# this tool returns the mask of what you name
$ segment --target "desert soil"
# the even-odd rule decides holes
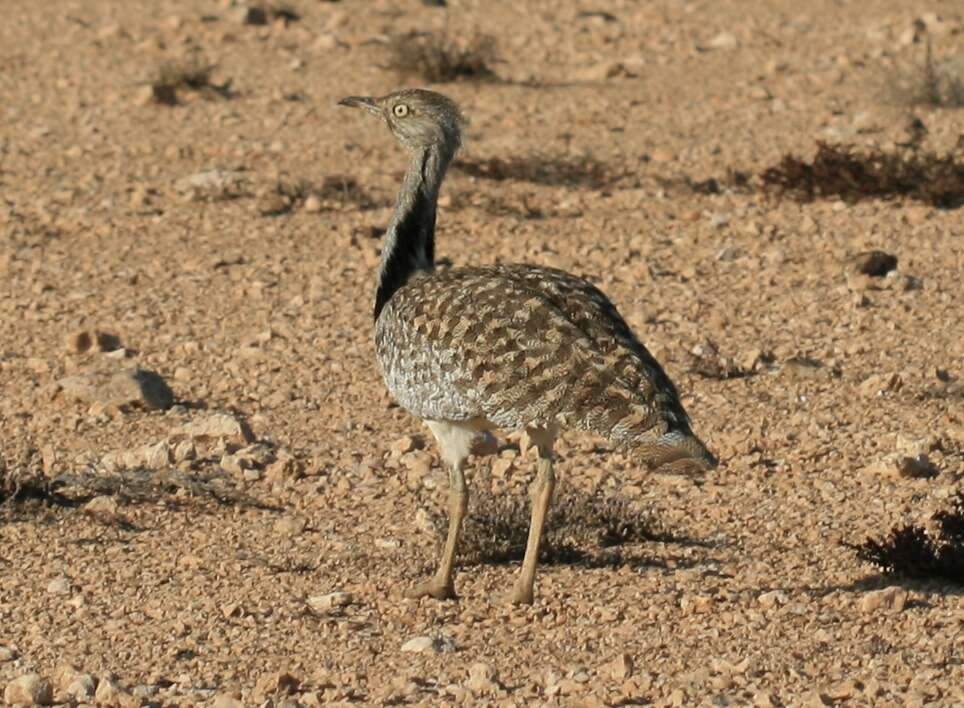
[[[735,171],[755,175],[790,151],[808,157],[820,139],[896,149],[912,112],[928,127],[927,147],[949,151],[961,134],[961,110],[905,106],[888,99],[888,79],[921,60],[926,34],[942,58],[964,44],[964,13],[958,3],[891,0],[860,2],[492,2],[451,0],[445,9],[414,1],[295,2],[299,16],[245,25],[241,6],[200,0],[96,2],[26,4],[0,22],[0,433],[5,475],[31,484],[0,510],[0,687],[7,699],[126,705],[496,704],[501,705],[961,705],[964,701],[964,609],[959,586],[885,578],[841,545],[929,519],[960,488],[964,467],[963,216],[907,200],[798,202],[731,185]],[[723,462],[702,480],[649,474],[590,436],[566,432],[557,451],[561,486],[622,500],[659,521],[671,537],[622,549],[618,562],[545,565],[531,608],[498,603],[519,567],[511,562],[467,566],[457,576],[458,601],[404,600],[401,590],[430,572],[438,541],[431,518],[444,508],[445,475],[427,430],[391,402],[374,363],[371,316],[374,272],[404,156],[381,124],[336,105],[338,98],[425,83],[387,70],[386,40],[414,29],[496,37],[498,81],[434,85],[460,102],[472,121],[461,158],[466,166],[497,158],[586,166],[586,177],[488,179],[454,168],[443,190],[436,253],[454,265],[524,260],[581,273],[603,288],[679,385],[696,430]],[[471,466],[470,485],[496,499],[524,495],[534,463],[511,435]],[[192,57],[215,64],[208,89],[179,88],[177,106],[154,101],[150,84],[165,63]],[[142,389],[124,370],[155,371],[173,391],[173,407],[126,404]],[[897,255],[898,269],[881,279],[853,274],[852,257],[870,248]],[[924,454],[931,476],[901,475],[901,459]],[[704,194],[687,186],[712,178],[721,187]],[[721,361],[724,376],[706,375],[706,357]]]

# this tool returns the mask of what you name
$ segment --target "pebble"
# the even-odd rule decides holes
[[[0,663],[11,661],[18,657],[17,651],[10,647],[0,645]]]
[[[248,443],[254,441],[254,436],[250,429],[245,422],[228,413],[214,413],[181,426],[176,432],[195,439],[226,438]]]
[[[484,693],[490,693],[500,688],[498,681],[496,670],[489,664],[482,662],[476,662],[471,665],[469,669],[469,677],[465,684],[468,689],[477,694]]]
[[[628,678],[633,674],[634,668],[634,664],[631,656],[627,654],[623,653],[616,656],[610,665],[610,673],[613,678],[619,680],[624,680]]]
[[[36,705],[49,705],[52,701],[52,688],[50,682],[38,674],[34,673],[21,676],[9,682],[6,686],[4,692],[4,701],[9,705],[21,704],[29,706]]]
[[[738,39],[731,33],[726,31],[722,31],[710,40],[707,45],[709,48],[716,49],[735,49],[738,45]]]
[[[406,641],[401,647],[401,651],[416,653],[433,653],[435,654],[452,652],[456,650],[454,643],[446,637],[419,636]]]
[[[866,593],[860,600],[860,610],[865,614],[876,614],[880,612],[901,612],[906,605],[908,594],[906,590],[897,586],[891,586],[883,589]]]
[[[758,601],[761,606],[766,609],[771,609],[777,606],[786,604],[788,599],[785,593],[780,590],[775,590],[763,593],[758,596]]]
[[[350,592],[337,591],[325,594],[307,597],[307,604],[313,609],[317,611],[327,611],[333,608],[348,606],[354,602],[354,597]]]
[[[71,582],[65,577],[61,576],[54,579],[49,582],[46,589],[49,594],[69,594],[71,591]]]
[[[276,532],[282,535],[290,537],[298,536],[303,532],[307,525],[307,521],[304,517],[296,516],[286,516],[279,519],[275,523],[274,528]]]
[[[212,708],[242,708],[244,704],[241,700],[233,696],[223,694],[219,694],[214,699],[212,703]]]
[[[214,169],[193,174],[178,181],[175,186],[178,191],[191,199],[196,201],[204,199],[228,199],[234,197],[242,191],[243,181],[242,173],[228,170]]]
[[[167,409],[173,405],[174,396],[169,386],[159,374],[139,368],[132,368],[119,371],[95,371],[68,377],[58,381],[58,386],[67,394],[79,400],[110,406],[140,405],[150,409]]]

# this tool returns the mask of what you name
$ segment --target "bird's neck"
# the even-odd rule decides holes
[[[439,189],[452,155],[438,145],[417,152],[406,171],[384,242],[377,286],[374,316],[376,321],[385,305],[399,288],[403,286],[414,273],[421,270],[432,270],[434,263],[434,237]]]

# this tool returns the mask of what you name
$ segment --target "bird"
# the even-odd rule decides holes
[[[514,604],[532,604],[540,543],[556,482],[553,466],[553,446],[559,431],[572,428],[598,434],[651,468],[703,472],[715,467],[718,461],[693,431],[675,385],[602,291],[588,281],[559,269],[524,263],[435,268],[435,233],[440,189],[447,170],[460,147],[467,120],[457,103],[441,93],[412,87],[381,96],[347,96],[338,103],[377,116],[406,150],[409,159],[383,243],[374,296],[374,345],[381,376],[397,403],[431,429],[448,472],[448,531],[435,574],[404,593],[409,598],[457,599],[454,582],[458,538],[469,504],[465,468],[475,440],[499,430],[524,432],[537,451],[536,471],[529,488],[531,519],[523,561],[514,583],[498,600]]]

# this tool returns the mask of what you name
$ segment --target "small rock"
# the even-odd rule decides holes
[[[173,462],[177,463],[196,459],[197,455],[197,451],[194,442],[188,439],[189,440],[182,440],[176,443],[172,451]]]
[[[390,446],[390,450],[396,458],[404,454],[424,448],[424,441],[419,437],[408,435],[394,441]]]
[[[243,708],[243,702],[237,698],[233,696],[223,694],[219,694],[214,699],[212,703],[212,708]]]
[[[107,517],[115,517],[118,513],[118,505],[117,501],[113,496],[101,495],[92,499],[84,505],[84,510],[91,514],[100,515]]]
[[[127,692],[123,690],[113,678],[109,676],[100,676],[95,693],[95,699],[99,705],[115,706],[139,705],[140,701]]]
[[[897,257],[880,250],[872,250],[863,252],[857,254],[851,258],[851,266],[854,271],[871,277],[882,277],[886,275],[897,268],[898,262]]]
[[[401,646],[401,651],[417,653],[446,653],[455,651],[455,645],[451,640],[445,637],[438,637],[421,636],[410,639]]]
[[[258,680],[255,689],[255,693],[263,696],[272,695],[289,695],[297,690],[301,681],[289,673],[285,672],[278,672],[265,675]]]
[[[469,677],[465,684],[468,689],[477,694],[490,693],[500,688],[495,669],[490,665],[483,662],[475,662],[469,669]]]
[[[350,592],[336,591],[326,594],[307,597],[307,603],[313,610],[320,611],[327,611],[333,608],[348,606],[354,602],[354,597]]]
[[[901,456],[898,463],[898,471],[901,476],[906,478],[921,479],[930,479],[937,476],[940,471],[931,461],[926,453],[922,453],[915,456]]]
[[[314,194],[310,194],[305,200],[303,206],[304,211],[308,213],[319,213],[322,209],[322,203],[319,197]]]
[[[868,592],[863,597],[860,602],[860,609],[865,614],[874,614],[881,611],[901,612],[904,608],[906,604],[908,594],[906,590],[897,586],[891,586],[881,590]]]
[[[307,521],[304,517],[296,516],[285,516],[276,521],[274,527],[276,532],[282,535],[290,537],[298,536],[303,532],[307,525]]]
[[[504,458],[501,458],[494,460],[491,466],[491,473],[494,477],[503,478],[509,474],[513,467],[513,460]]]
[[[234,439],[240,442],[249,443],[254,440],[254,435],[245,422],[228,413],[214,413],[181,426],[178,432],[189,437],[197,439],[208,439],[225,438]]]
[[[763,608],[768,609],[781,605],[786,604],[788,598],[784,592],[780,590],[773,590],[759,595],[757,599],[759,603]]]
[[[716,35],[708,42],[707,47],[714,49],[732,49],[738,47],[738,40],[731,32],[723,31]]]
[[[302,462],[288,452],[282,449],[276,452],[276,459],[266,467],[266,477],[270,482],[279,483],[300,479],[304,472],[304,467]]]
[[[633,674],[634,668],[632,657],[624,652],[615,657],[610,666],[610,672],[613,678],[619,680],[623,680],[627,679]]]
[[[71,591],[71,582],[65,577],[61,576],[54,579],[49,582],[46,589],[49,594],[69,594]]]
[[[213,200],[234,198],[243,192],[243,178],[241,172],[217,169],[213,169],[191,175],[178,181],[175,186],[178,191],[193,200],[198,201],[206,199]]]
[[[687,612],[691,612],[695,614],[701,614],[709,612],[713,609],[714,601],[712,597],[699,595],[687,595],[682,598],[681,603],[681,609]]]
[[[143,448],[143,455],[144,465],[149,469],[158,470],[167,468],[171,462],[171,451],[166,441],[161,441],[152,445],[148,445]]]
[[[65,393],[80,400],[110,406],[140,405],[151,409],[167,409],[173,405],[174,396],[169,386],[159,374],[139,368],[132,368],[119,371],[96,371],[69,377],[59,380],[58,384]]]
[[[49,705],[52,701],[52,688],[50,682],[45,679],[38,674],[33,673],[21,676],[9,682],[6,686],[4,693],[4,700],[9,705],[20,704],[29,706],[36,705]]]
[[[94,700],[96,688],[96,681],[92,675],[75,671],[70,672],[65,672],[61,674],[61,682],[58,682],[59,690],[67,697],[73,701],[80,703],[86,703]]]
[[[0,663],[15,660],[18,656],[17,651],[10,647],[0,645]]]
[[[268,24],[268,14],[264,8],[256,5],[254,6],[246,6],[239,8],[236,14],[238,21],[245,25],[260,26]]]

